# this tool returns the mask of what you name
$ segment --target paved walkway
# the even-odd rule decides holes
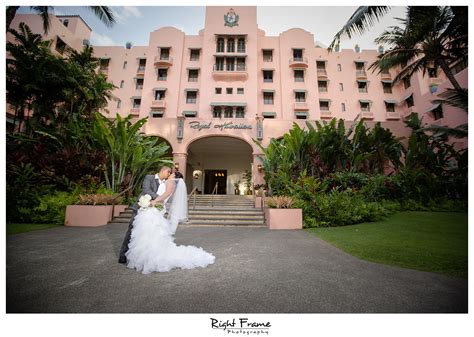
[[[182,270],[144,275],[117,263],[117,254],[126,229],[126,224],[92,228],[58,228],[7,236],[7,312],[145,312],[168,313],[230,313],[237,312],[260,313],[349,313],[380,312],[384,313],[413,312],[468,312],[467,280],[366,262],[353,257],[304,231],[270,231],[264,228],[214,227],[180,227],[176,234],[176,244],[190,244],[202,247],[216,256],[216,263],[204,269]]]

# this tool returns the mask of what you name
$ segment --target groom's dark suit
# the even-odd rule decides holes
[[[119,255],[119,263],[125,263],[127,262],[125,254],[128,250],[128,245],[130,240],[132,227],[133,222],[138,210],[138,201],[140,197],[146,194],[150,195],[155,200],[158,196],[157,192],[159,185],[159,180],[155,178],[155,175],[146,175],[142,185],[142,190],[137,200],[131,207],[133,210],[133,214],[128,227]]]

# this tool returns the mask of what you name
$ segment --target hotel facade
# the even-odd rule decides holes
[[[329,53],[326,48],[315,43],[314,34],[295,27],[276,36],[268,36],[257,26],[257,7],[206,7],[204,28],[196,35],[188,35],[173,27],[162,27],[150,33],[148,46],[94,46],[94,55],[100,59],[100,69],[117,88],[113,93],[116,99],[110,101],[103,113],[110,118],[132,114],[134,118],[149,118],[143,130],[147,135],[158,136],[168,143],[175,162],[184,175],[189,191],[195,187],[204,193],[211,193],[213,186],[219,181],[219,194],[234,194],[234,184],[239,183],[244,191],[243,172],[250,170],[254,184],[264,183],[260,158],[262,152],[254,141],[259,141],[265,146],[274,138],[282,137],[296,123],[303,127],[312,122],[343,118],[349,126],[358,115],[370,126],[379,121],[399,138],[411,134],[402,121],[413,112],[417,112],[427,124],[447,125],[454,127],[467,122],[467,114],[460,109],[431,103],[438,93],[451,86],[441,70],[432,68],[425,74],[417,73],[409,80],[392,86],[395,71],[380,73],[369,71],[368,67],[376,60],[381,50],[344,49]],[[52,49],[62,54],[66,46],[78,50],[89,40],[92,31],[79,16],[52,16],[52,29],[44,38],[53,40]],[[37,33],[42,33],[42,23],[37,15],[17,15],[11,25],[15,30],[21,21],[25,22]],[[467,87],[468,65],[459,62],[451,65],[457,79],[462,87]],[[467,146],[467,140],[454,144],[461,148]],[[9,33],[6,40],[13,40]]]

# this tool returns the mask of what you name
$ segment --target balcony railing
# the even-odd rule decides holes
[[[359,78],[367,78],[367,74],[365,70],[363,69],[358,69],[360,70],[356,70],[356,77]]]
[[[308,103],[306,102],[294,102],[294,110],[309,110]]]
[[[332,116],[332,114],[329,109],[326,110],[320,109],[320,114],[321,118],[331,118]]]
[[[172,66],[173,64],[173,58],[168,56],[156,55],[154,59],[154,62],[155,66]]]
[[[318,92],[323,93],[324,92],[328,92],[328,88],[326,87],[318,87]]]
[[[164,100],[153,100],[151,106],[154,108],[165,108],[166,106],[166,101]]]
[[[394,112],[386,112],[386,118],[389,119],[400,119],[400,113],[396,111],[392,111]]]
[[[388,72],[382,72],[381,75],[381,79],[385,79],[388,80],[392,79],[392,77],[390,73]]]
[[[366,109],[362,108],[361,111],[361,118],[373,118],[373,112],[372,112],[368,109]]]
[[[317,71],[317,76],[320,77],[327,77],[327,73],[326,69],[322,68],[318,68]]]
[[[216,79],[247,79],[248,75],[247,70],[247,68],[245,64],[238,64],[235,66],[231,67],[227,67],[227,65],[221,64],[214,64],[213,69],[213,77]]]
[[[138,106],[134,106],[133,108],[132,106],[131,112],[132,114],[136,114],[140,112],[140,107]]]
[[[139,66],[136,73],[139,74],[144,74],[145,70],[145,66]]]
[[[292,67],[297,67],[295,66],[302,67],[308,67],[308,59],[305,57],[291,57],[289,60],[289,66]]]

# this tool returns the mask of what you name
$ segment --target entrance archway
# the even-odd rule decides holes
[[[206,194],[210,194],[216,185],[218,194],[235,194],[235,184],[238,183],[239,189],[239,194],[245,194],[246,186],[243,176],[247,170],[251,173],[253,162],[252,147],[245,141],[237,138],[225,136],[210,136],[195,140],[188,146],[187,153],[187,169],[186,182],[189,190],[197,187],[200,193]]]

